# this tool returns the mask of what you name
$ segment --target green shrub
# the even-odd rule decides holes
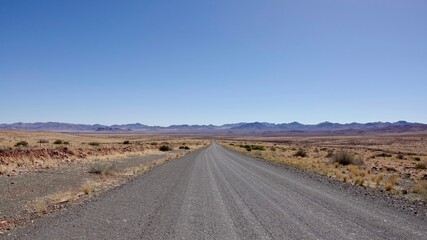
[[[420,157],[416,157],[414,158],[416,161],[420,161],[422,159]]]
[[[55,144],[59,144],[57,145],[63,144],[63,141],[58,139],[59,140],[56,140],[52,143]]]
[[[294,153],[294,155],[292,156],[297,157],[307,157],[307,153],[304,149],[300,148]]]
[[[24,141],[20,141],[16,143],[15,146],[16,147],[27,147],[28,146],[28,142]]]
[[[150,145],[154,145],[152,146],[157,145],[159,144],[156,142],[151,142]]]
[[[122,143],[125,145],[131,144],[130,143],[130,141],[128,140],[126,140]]]
[[[334,153],[331,160],[333,164],[334,163],[338,163],[342,165],[363,165],[363,161],[361,159],[357,158],[351,153],[343,151],[339,151],[335,153]]]
[[[187,150],[191,149],[187,146],[180,146],[179,149],[183,149]]]
[[[169,151],[172,149],[167,145],[163,145],[159,147],[159,150],[162,151]]]
[[[263,151],[265,150],[264,146],[255,145],[251,145],[252,150],[256,150]]]

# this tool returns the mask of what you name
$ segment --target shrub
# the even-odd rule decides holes
[[[263,151],[265,150],[264,146],[256,145],[240,145],[241,148],[245,148],[247,151],[256,150]]]
[[[59,144],[57,145],[62,144],[63,144],[63,141],[58,139],[59,140],[56,140],[52,143],[55,144]]]
[[[334,153],[331,160],[333,164],[334,163],[338,163],[342,165],[362,165],[363,163],[364,162],[360,159],[356,158],[355,157],[353,154],[343,151],[339,151],[335,153]]]
[[[415,166],[416,169],[421,169],[419,170],[423,169],[427,169],[427,167],[425,163],[417,163]]]
[[[397,157],[399,159],[403,159],[404,158],[403,154],[398,154]]]
[[[172,149],[167,145],[163,145],[159,147],[159,150],[162,151],[169,151]]]
[[[388,153],[382,153],[375,156],[379,157],[392,157],[392,155]]]
[[[15,146],[16,147],[27,147],[28,146],[28,142],[24,141],[20,141],[16,143]]]
[[[36,142],[40,144],[49,143],[49,141],[44,139],[41,139]]]
[[[191,149],[187,146],[180,146],[179,149],[183,149],[187,150]]]
[[[154,145],[153,146],[158,144],[156,143],[158,142],[151,142],[150,145]]]
[[[265,150],[264,146],[254,145],[251,146],[252,150],[256,150],[263,151]]]
[[[131,144],[130,143],[130,141],[128,140],[126,140],[122,143],[125,145]]]
[[[420,161],[422,159],[420,157],[416,157],[414,158],[416,161]]]
[[[307,157],[307,153],[304,149],[300,148],[292,155],[295,157]]]
[[[88,144],[91,146],[100,146],[100,143],[98,142],[89,142]]]
[[[104,175],[112,175],[115,169],[115,165],[113,164],[108,164],[94,163],[90,168],[88,172],[90,173]]]

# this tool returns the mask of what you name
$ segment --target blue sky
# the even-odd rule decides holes
[[[352,0],[250,1],[246,0],[208,1],[28,1],[0,0],[0,123],[47,121],[108,124],[138,122],[152,125],[189,124],[219,124],[235,122],[252,121],[317,123],[322,121],[345,122],[395,121],[400,120],[427,122],[427,1]]]

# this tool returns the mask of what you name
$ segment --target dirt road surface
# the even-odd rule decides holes
[[[12,232],[6,239],[189,239],[373,239],[427,239],[427,223],[421,219],[386,206],[379,202],[371,201],[321,182],[303,176],[288,170],[230,151],[213,142],[210,146],[158,167],[152,171],[137,178],[129,183],[108,192],[85,204],[39,219],[35,223]]]

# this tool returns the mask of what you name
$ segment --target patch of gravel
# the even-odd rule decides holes
[[[116,160],[102,160],[89,163],[80,163],[70,164],[57,168],[11,176],[0,176],[0,221],[11,220],[17,223],[27,221],[32,218],[32,214],[28,212],[29,204],[36,199],[45,197],[49,195],[68,190],[78,188],[87,180],[98,180],[100,175],[88,173],[88,169],[95,163],[109,164],[113,164],[119,172],[127,168],[139,166],[142,164],[156,161],[167,156],[165,153],[159,153],[120,159]],[[0,223],[0,229],[2,228]]]

